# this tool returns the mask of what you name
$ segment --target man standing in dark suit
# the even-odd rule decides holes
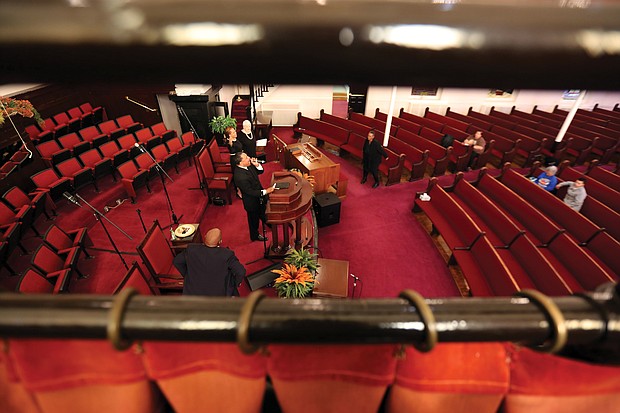
[[[243,204],[247,214],[250,236],[251,241],[266,241],[267,238],[260,234],[258,228],[260,219],[266,224],[265,209],[266,209],[267,195],[274,191],[274,187],[263,189],[258,176],[264,172],[262,167],[255,158],[251,158],[243,152],[237,154],[232,158],[235,165],[234,180],[237,187],[241,192]]]
[[[232,251],[224,247],[220,247],[222,240],[221,229],[213,228],[204,235],[204,244],[189,244],[184,251],[176,255],[173,262],[175,266],[184,277],[183,295],[228,296],[239,296],[237,288],[246,274],[246,270]]]
[[[387,154],[380,143],[373,138],[375,138],[375,134],[374,130],[370,130],[368,133],[367,139],[364,144],[363,149],[363,177],[360,184],[364,184],[367,180],[368,172],[372,173],[374,180],[373,189],[379,186],[378,168],[381,162],[381,158],[388,158]]]
[[[251,122],[248,120],[243,120],[243,128],[238,135],[237,138],[241,143],[243,147],[243,151],[251,158],[256,158],[256,140],[253,134],[251,127]]]

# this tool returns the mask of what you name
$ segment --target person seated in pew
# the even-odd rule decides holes
[[[469,135],[462,143],[467,146],[472,146],[472,151],[470,159],[468,163],[468,171],[475,167],[480,167],[475,165],[478,158],[484,151],[486,146],[486,142],[482,135],[482,131],[478,130],[473,135]]]
[[[556,175],[558,168],[555,166],[548,166],[540,175],[533,180],[538,186],[544,189],[549,192],[555,193],[555,189],[557,184],[557,179]]]
[[[184,251],[175,256],[173,264],[184,277],[183,295],[226,296],[238,296],[238,287],[246,275],[246,271],[232,250],[220,246],[222,242],[222,231],[218,228],[212,228],[204,235],[204,244],[189,244]]]
[[[587,193],[585,188],[586,178],[581,176],[574,181],[567,181],[557,184],[555,188],[559,188],[565,186],[569,186],[566,194],[563,200],[567,205],[576,211],[579,212],[587,196]]]

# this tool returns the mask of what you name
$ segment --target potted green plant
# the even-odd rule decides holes
[[[212,132],[215,136],[220,145],[225,145],[224,133],[227,127],[232,127],[236,129],[237,124],[236,119],[229,116],[216,116],[209,122],[209,126]]]
[[[303,248],[297,250],[293,248],[286,255],[282,269],[278,270],[271,270],[280,276],[274,282],[274,286],[280,298],[303,298],[311,295],[316,282],[315,275],[318,264],[317,254],[312,253],[308,250]]]
[[[229,116],[218,116],[211,118],[213,119],[209,122],[209,126],[213,133],[222,134],[224,133],[227,127],[231,127],[236,128],[237,124],[236,119]]]
[[[307,268],[310,272],[314,274],[319,266],[318,263],[318,256],[316,253],[312,253],[309,249],[304,249],[303,247],[298,250],[292,247],[287,253],[284,259],[284,262],[289,264],[294,265],[298,268],[303,267]]]

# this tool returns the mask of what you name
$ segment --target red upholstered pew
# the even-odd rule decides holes
[[[620,192],[613,189],[598,181],[591,176],[586,184],[586,191],[589,197],[593,197],[613,210],[618,210],[620,203]],[[574,181],[583,175],[582,173],[570,167],[563,163],[558,170],[558,177],[566,181]]]
[[[568,207],[563,201],[549,192],[532,183],[530,180],[510,169],[506,169],[500,178],[501,182],[556,223],[562,228],[565,228],[570,235],[581,245],[586,245],[597,234],[604,230],[581,214]]]
[[[348,141],[349,131],[342,128],[322,121],[309,118],[304,116],[299,112],[297,121],[293,127],[294,132],[299,135],[303,133],[314,137],[320,141],[324,141],[339,147]]]
[[[401,118],[420,125],[429,129],[431,129],[439,133],[443,128],[443,124],[432,119],[424,117],[421,117],[407,112],[406,113],[402,107],[399,113],[399,117]]]
[[[585,249],[581,247],[560,228],[542,213],[494,178],[484,174],[476,187],[491,199],[520,225],[526,229],[526,236],[539,246],[539,250],[558,272],[564,281],[572,291],[582,291],[612,280],[611,276]],[[540,246],[540,239],[548,240]]]
[[[401,118],[395,115],[392,119],[392,123],[400,129],[404,129],[413,133],[419,134],[422,127],[422,125],[406,119]],[[375,118],[381,120],[385,122],[387,121],[387,114],[382,112],[377,108],[375,112]]]
[[[391,137],[389,141],[388,147],[396,153],[403,154],[405,157],[403,167],[410,172],[410,181],[411,181],[423,178],[428,164],[429,152],[428,150],[421,151],[413,146],[406,143],[395,137]]]
[[[590,168],[586,174],[601,183],[616,191],[620,192],[620,175],[612,172],[598,165]]]
[[[415,202],[414,211],[423,211],[433,223],[433,233],[439,233],[451,250],[452,256],[449,262],[456,261],[461,269],[473,296],[493,296],[510,295],[521,289],[515,280],[511,272],[505,265],[498,254],[480,228],[454,199],[449,196],[437,183],[437,178],[432,178],[426,193],[431,197],[430,201],[423,201],[418,197]]]
[[[455,199],[482,228],[496,249],[499,255],[514,276],[520,288],[534,288],[546,294],[553,295],[566,295],[573,292],[553,266],[549,262],[538,248],[524,235],[525,231],[521,229],[500,209],[489,199],[464,179],[462,174],[458,174],[456,178],[457,181],[451,194]]]
[[[443,175],[447,169],[452,148],[445,148],[435,143],[420,136],[404,129],[399,129],[396,138],[404,142],[405,143],[414,147],[421,151],[428,151],[429,156],[428,158],[428,162],[433,168],[430,175],[434,176]]]

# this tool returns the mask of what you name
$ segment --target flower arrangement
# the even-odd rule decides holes
[[[24,117],[33,118],[39,125],[43,125],[43,120],[38,112],[28,100],[19,100],[7,97],[0,97],[0,126],[6,121],[5,116],[10,116],[18,114]]]
[[[279,297],[290,298],[302,298],[312,293],[316,281],[314,274],[319,265],[317,255],[302,247],[299,251],[293,248],[287,252],[282,269],[278,270],[271,270],[280,276],[275,280],[274,285]]]
[[[274,286],[279,296],[285,298],[303,298],[310,294],[314,287],[315,279],[314,275],[308,271],[306,267],[297,268],[295,265],[284,263],[283,268],[279,270],[272,270],[272,272],[277,274],[280,276],[274,281]]]

